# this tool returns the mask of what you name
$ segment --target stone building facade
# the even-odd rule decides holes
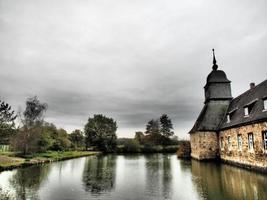
[[[235,98],[232,98],[231,91],[231,84],[226,75],[221,69],[219,71],[213,51],[213,69],[207,78],[207,82],[204,88],[205,92],[205,99],[204,106],[189,134],[190,134],[191,152],[191,157],[200,160],[206,160],[215,159],[249,168],[253,168],[264,171],[267,171],[267,80],[257,85],[251,84],[249,90]]]

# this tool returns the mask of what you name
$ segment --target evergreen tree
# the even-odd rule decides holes
[[[158,120],[155,120],[154,119],[150,120],[147,124],[146,128],[146,132],[145,132],[147,135],[147,140],[151,142],[151,143],[158,144],[160,143],[160,137],[161,139],[160,130],[160,125]]]
[[[16,118],[17,117],[14,113],[14,112],[11,108],[11,107],[8,103],[4,103],[6,102],[0,100],[0,123],[6,123],[13,122]]]
[[[15,134],[16,132],[14,121],[15,120],[17,116],[13,113],[15,113],[11,108],[11,106],[3,101],[0,100],[0,144],[5,144],[5,145],[9,144],[9,140],[11,136]]]
[[[168,138],[174,135],[174,132],[171,130],[173,130],[173,126],[170,118],[169,118],[167,114],[163,114],[160,118],[161,133],[164,137]]]

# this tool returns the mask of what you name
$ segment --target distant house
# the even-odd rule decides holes
[[[218,69],[215,57],[213,52],[213,71],[208,75],[206,84],[204,88],[205,92],[205,101],[204,106],[191,131],[189,132],[191,145],[191,156],[196,159],[200,160],[219,159],[226,162],[251,168],[267,171],[267,80],[257,85],[253,83],[250,84],[250,89],[242,94],[235,98],[232,98],[231,91],[231,83],[228,79],[224,71]]]

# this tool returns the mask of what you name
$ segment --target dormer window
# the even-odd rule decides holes
[[[267,111],[267,98],[265,99],[263,99],[263,108],[264,106],[263,110],[266,111]]]
[[[244,106],[244,116],[247,117],[249,116],[252,110],[254,105],[258,100],[259,99],[256,99],[250,102]]]
[[[245,116],[249,116],[249,108],[248,107],[244,107],[244,114]]]
[[[227,114],[227,123],[230,123],[231,119],[230,118],[230,114]]]

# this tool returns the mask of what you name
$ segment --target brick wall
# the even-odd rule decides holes
[[[262,123],[258,123],[230,129],[222,131],[219,134],[220,152],[220,156],[222,160],[240,165],[251,168],[257,168],[267,170],[267,152],[264,148],[263,138],[262,135],[263,131],[267,131],[267,121]],[[253,148],[249,150],[248,137],[249,132],[253,134]],[[238,135],[240,135],[242,139],[242,145],[238,146]],[[228,143],[228,137],[230,137],[230,143]]]
[[[191,152],[191,157],[200,160],[215,159],[218,155],[218,148],[219,146],[218,141],[218,137],[216,132],[196,132],[190,134]]]

